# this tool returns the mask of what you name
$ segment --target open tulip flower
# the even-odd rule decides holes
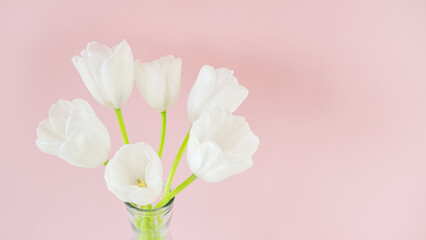
[[[160,196],[162,188],[162,175],[163,173],[161,161],[153,148],[145,143],[133,144],[123,145],[117,152],[113,158],[108,163],[105,170],[105,178],[108,189],[114,193],[119,199],[125,202],[130,202],[142,206],[151,204]]]
[[[76,56],[71,59],[80,74],[84,83],[94,98],[103,105],[111,108],[118,109],[127,101],[132,91],[134,83],[134,61],[130,47],[127,42],[123,40],[120,44],[111,49],[108,47],[95,42],[88,43],[87,48],[81,52],[81,56]]]
[[[187,99],[187,109],[191,124],[171,166],[167,179],[163,182],[162,154],[166,132],[166,114],[176,101],[180,92],[182,59],[169,55],[154,61],[145,63],[134,61],[130,47],[125,40],[113,48],[94,42],[88,43],[87,48],[81,52],[81,56],[74,56],[72,60],[88,90],[99,103],[115,110],[124,145],[117,151],[112,159],[108,160],[111,144],[109,133],[87,102],[79,98],[71,102],[60,100],[49,109],[49,118],[41,122],[38,127],[36,144],[41,151],[54,155],[76,166],[89,168],[104,164],[106,167],[104,176],[107,187],[117,198],[126,203],[130,222],[138,240],[166,240],[174,197],[198,178],[211,183],[218,182],[245,171],[253,165],[252,157],[259,145],[259,139],[251,130],[244,118],[233,114],[248,95],[248,91],[233,75],[233,71],[226,68],[214,68],[208,65],[202,67]],[[148,104],[161,113],[161,135],[158,151],[143,142],[130,144],[122,115],[121,108],[130,96],[135,80],[139,91]],[[184,181],[172,188],[172,183],[180,161],[187,149],[186,157],[191,173]]]
[[[259,140],[250,129],[249,126],[243,117],[235,116],[228,111],[221,109],[216,111],[212,111],[201,115],[199,119],[193,123],[188,143],[187,161],[190,169],[197,177],[201,178],[207,182],[219,182],[231,176],[242,172],[248,169],[253,165],[252,156],[257,149],[259,144]]]
[[[237,82],[239,81],[233,76],[233,71],[226,68],[215,69],[211,66],[205,64],[200,71],[197,79],[189,94],[187,103],[188,109],[188,115],[193,123],[200,115],[206,112],[223,108],[233,113],[240,105],[248,95],[248,90]]]
[[[90,168],[98,166],[103,164],[107,161],[111,146],[109,133],[101,121],[98,119],[90,105],[85,101],[81,99],[76,99],[71,102],[63,100],[60,100],[49,109],[49,118],[41,122],[37,129],[37,133],[38,137],[36,143],[39,149],[44,152],[58,157],[76,166]]]
[[[174,103],[178,97],[181,83],[181,70],[182,60],[171,55],[168,55],[152,62],[143,63],[137,60],[135,64],[135,74],[137,87],[142,96],[149,105],[160,112],[167,111]]]

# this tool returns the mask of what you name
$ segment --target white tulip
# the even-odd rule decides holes
[[[105,178],[108,189],[116,195],[121,201],[134,203],[138,205],[147,205],[152,203],[160,196],[162,189],[162,173],[163,173],[161,161],[156,151],[150,146],[144,143],[138,143],[136,144],[131,144],[123,145],[109,162],[105,171]]]
[[[198,177],[208,182],[218,182],[231,176],[242,172],[250,168],[253,165],[252,156],[257,149],[259,144],[259,138],[253,134],[244,118],[237,116],[233,116],[228,110],[220,109],[206,113],[200,116],[198,120],[193,123],[187,147],[187,159],[190,170]]]
[[[105,106],[117,109],[121,107],[128,99],[133,88],[134,82],[134,61],[130,47],[124,39],[120,44],[111,49],[108,47],[95,42],[88,43],[87,48],[81,52],[81,56],[76,56],[71,59],[80,74],[84,83],[94,98],[100,103]]]
[[[181,82],[181,70],[182,60],[171,55],[169,55],[148,63],[143,63],[137,60],[135,64],[135,76],[138,89],[142,96],[149,105],[160,112],[167,111],[175,102],[179,94]]]
[[[36,143],[39,149],[44,152],[58,157],[76,166],[89,168],[101,165],[108,160],[111,145],[110,138],[108,131],[101,121],[97,117],[90,105],[85,101],[81,99],[76,99],[71,102],[63,100],[60,100],[51,107],[49,111],[49,118],[41,122],[37,129],[37,133],[38,137]]]
[[[197,79],[189,94],[187,106],[188,106],[188,113],[191,120],[193,122],[200,117],[203,113],[221,108],[223,108],[231,112],[235,111],[248,95],[248,90],[237,82],[239,81],[233,76],[233,71],[226,68],[220,68],[215,70],[212,66],[204,65],[200,71]]]

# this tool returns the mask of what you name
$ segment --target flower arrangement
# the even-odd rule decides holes
[[[98,103],[115,110],[124,143],[111,159],[109,157],[111,145],[110,136],[107,129],[98,118],[90,105],[84,99],[76,99],[72,101],[60,100],[49,109],[49,118],[41,122],[38,127],[36,144],[41,151],[58,157],[75,166],[89,168],[105,165],[105,179],[108,189],[122,201],[127,203],[133,213],[143,209],[147,213],[166,207],[174,198],[179,193],[198,178],[211,183],[218,182],[248,169],[253,165],[252,156],[259,146],[259,138],[253,134],[244,118],[233,114],[248,94],[248,90],[239,83],[232,71],[226,68],[215,69],[211,66],[206,65],[201,68],[197,79],[189,94],[187,105],[191,126],[176,156],[165,182],[163,180],[162,155],[166,131],[166,113],[178,98],[181,81],[181,70],[182,60],[169,55],[152,62],[143,63],[134,59],[129,44],[123,40],[120,44],[112,48],[91,41],[79,56],[74,56],[72,60],[85,85]],[[130,96],[135,81],[140,94],[149,105],[160,112],[162,117],[162,131],[158,152],[146,143],[129,143],[121,109]],[[131,223],[139,239],[165,239],[167,215],[143,214],[132,214]],[[171,186],[176,170],[186,149],[187,162],[192,174],[187,179],[172,190]]]

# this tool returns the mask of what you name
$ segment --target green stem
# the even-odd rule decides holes
[[[172,182],[173,179],[179,163],[182,157],[187,145],[189,137],[190,130],[189,130],[178,152],[172,166],[170,171],[168,177],[163,194],[163,198],[167,195],[170,189]]]
[[[116,114],[119,124],[123,140],[123,141],[125,144],[129,144],[129,140],[128,139],[127,134],[124,123],[122,115],[121,110],[120,108],[116,109],[115,110]]]
[[[167,196],[163,196],[163,199],[154,207],[155,209],[163,206],[166,204],[174,197],[184,189],[195,180],[197,179],[196,175],[194,174],[193,174],[189,177],[182,183],[176,188],[168,194],[165,195]]]
[[[164,112],[161,112],[162,122],[162,124],[161,139],[158,152],[159,157],[161,158],[163,150],[165,138],[166,132],[166,111],[162,111]]]

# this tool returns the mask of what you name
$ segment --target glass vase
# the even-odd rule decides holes
[[[132,205],[129,203],[125,203],[128,213],[129,221],[133,230],[134,234],[131,240],[172,240],[171,234],[168,230],[172,215],[172,211],[174,199],[173,197],[167,204],[162,207],[155,209],[141,209]]]

